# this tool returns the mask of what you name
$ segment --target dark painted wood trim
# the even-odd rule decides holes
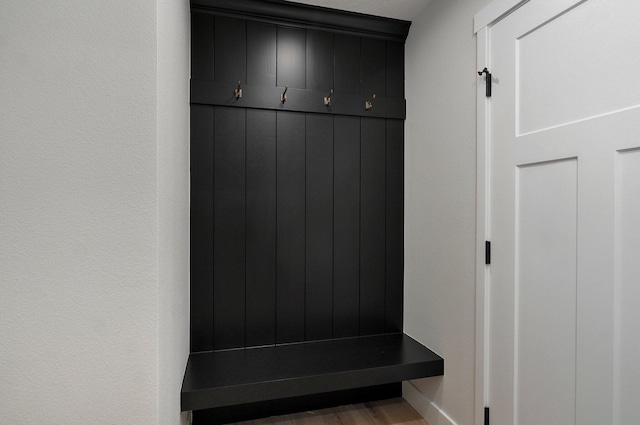
[[[215,108],[210,106],[192,105],[190,110],[191,116],[191,125],[190,129],[191,145],[190,159],[191,171],[190,239],[190,352],[208,351],[213,349],[213,283],[214,270],[212,261],[214,249],[214,222],[213,218],[214,204],[214,149],[213,145],[215,120],[214,119]]]
[[[336,93],[332,95],[330,106],[324,106],[323,99],[328,93],[308,90],[289,88],[286,93],[287,99],[285,103],[280,102],[280,96],[284,91],[284,87],[272,87],[243,85],[243,98],[236,99],[234,95],[235,85],[223,82],[217,82],[198,80],[191,80],[191,104],[198,104],[274,110],[278,111],[301,112],[381,118],[406,119],[406,100],[399,98],[388,98],[377,95],[370,110],[365,110],[365,102],[371,99],[371,95],[364,96]]]
[[[219,15],[303,28],[327,30],[334,32],[350,33],[387,40],[405,41],[408,34],[411,22],[356,13],[303,4],[298,4],[280,0],[191,0],[191,10],[200,13],[213,13]]]

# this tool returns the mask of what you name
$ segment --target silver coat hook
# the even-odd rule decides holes
[[[368,110],[372,109],[373,105],[373,101],[376,97],[376,95],[374,93],[371,99],[371,100],[365,102],[365,109]]]
[[[324,105],[326,106],[330,106],[331,104],[331,96],[333,95],[334,91],[335,90],[331,89],[329,95],[325,97],[324,98]]]
[[[285,89],[283,93],[281,95],[281,102],[284,104],[286,102],[287,98],[286,93],[288,89],[288,87],[289,86],[285,85]]]
[[[234,91],[235,98],[238,99],[242,97],[241,81],[238,81],[236,89]]]

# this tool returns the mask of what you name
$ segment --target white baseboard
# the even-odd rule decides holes
[[[458,425],[446,413],[431,400],[418,390],[410,381],[407,381],[402,384],[404,399],[421,415],[425,418],[429,425]]]

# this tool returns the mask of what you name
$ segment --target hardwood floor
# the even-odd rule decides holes
[[[402,397],[394,399],[339,407],[275,417],[237,423],[236,425],[429,425]]]

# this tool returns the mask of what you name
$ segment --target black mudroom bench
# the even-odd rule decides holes
[[[266,347],[195,353],[190,354],[181,392],[181,407],[183,411],[214,408],[371,386],[439,375],[444,373],[444,360],[439,356],[410,337],[401,333],[297,343]]]

